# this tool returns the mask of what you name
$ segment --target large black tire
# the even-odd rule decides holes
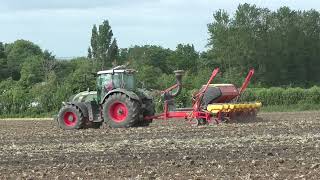
[[[143,102],[145,106],[145,108],[143,110],[143,118],[149,116],[154,116],[155,114],[155,105],[152,100],[148,100],[150,99],[147,100]],[[138,126],[147,126],[154,121],[152,120],[154,119],[149,119],[147,120],[141,119],[137,125]]]
[[[120,93],[115,93],[108,97],[105,101],[103,105],[103,117],[105,122],[109,127],[116,128],[124,128],[133,127],[139,120],[140,108],[140,104],[136,101],[132,99],[131,99],[124,94]]]
[[[57,123],[58,121],[58,126],[63,129],[68,130],[74,129],[78,129],[82,128],[84,123],[84,119],[83,115],[81,111],[77,106],[71,105],[66,105],[61,108],[58,114]]]
[[[100,122],[93,122],[91,126],[91,127],[95,129],[99,129],[101,127],[102,123]]]
[[[148,100],[144,102],[144,103],[146,107],[144,112],[143,113],[144,118],[146,116],[154,116],[155,114],[155,105],[152,100]]]

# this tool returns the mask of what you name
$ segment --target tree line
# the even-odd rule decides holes
[[[252,81],[251,87],[271,87],[275,86],[288,87],[298,87],[307,88],[320,83],[320,35],[320,13],[315,10],[301,11],[293,10],[287,7],[283,7],[273,11],[247,4],[241,4],[232,15],[223,10],[219,10],[213,13],[212,22],[207,26],[209,35],[207,50],[200,52],[196,51],[193,44],[178,44],[174,50],[155,45],[134,46],[126,48],[119,48],[116,39],[113,35],[110,23],[106,20],[99,25],[93,25],[91,35],[91,41],[89,45],[87,57],[81,57],[70,60],[57,60],[50,51],[41,49],[38,45],[26,40],[18,40],[12,43],[0,43],[0,114],[5,115],[15,114],[29,115],[56,112],[63,101],[73,94],[88,89],[95,90],[95,78],[93,74],[98,70],[107,69],[120,64],[126,64],[130,67],[138,70],[137,77],[139,86],[146,88],[160,90],[170,86],[174,81],[173,70],[182,69],[186,71],[184,79],[184,89],[177,101],[184,106],[190,103],[190,93],[206,82],[215,67],[221,67],[221,72],[217,78],[216,82],[234,83],[239,86],[250,68],[255,68],[256,73]]]
[[[224,67],[230,75],[235,72],[239,72],[249,67],[254,67],[257,71],[256,79],[264,86],[311,86],[315,84],[319,84],[320,78],[320,73],[318,70],[320,66],[320,22],[319,12],[315,10],[301,11],[292,10],[287,7],[282,7],[275,11],[272,11],[266,8],[259,8],[253,5],[245,4],[239,6],[232,18],[227,12],[220,10],[214,13],[214,22],[208,25],[210,37],[209,44],[210,49],[208,52],[210,59]]]

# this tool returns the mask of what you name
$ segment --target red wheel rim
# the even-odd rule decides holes
[[[128,110],[127,106],[123,103],[119,102],[116,102],[112,104],[109,110],[109,114],[113,121],[117,123],[124,122],[128,115]]]
[[[76,125],[78,119],[77,115],[73,112],[67,112],[65,113],[63,119],[64,117],[64,122],[66,126],[72,126]]]

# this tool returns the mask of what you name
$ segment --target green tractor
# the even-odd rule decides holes
[[[144,89],[140,89],[136,87],[135,78],[134,79],[135,70],[131,69],[126,69],[125,66],[118,66],[112,69],[97,72],[97,78],[96,91],[87,91],[81,92],[72,97],[68,102],[63,102],[63,106],[60,110],[56,119],[59,127],[63,129],[99,128],[104,123],[110,127],[115,128],[124,128],[136,126],[147,126],[153,120],[145,117],[152,117],[155,113],[155,106],[150,92]]]

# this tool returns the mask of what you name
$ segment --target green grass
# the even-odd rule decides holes
[[[44,117],[51,118],[58,113],[46,113],[34,114],[26,113],[22,113],[20,114],[0,114],[0,119],[7,118],[42,118]]]
[[[264,112],[288,112],[303,111],[320,110],[320,104],[294,104],[292,105],[276,105],[262,106],[261,111]]]

